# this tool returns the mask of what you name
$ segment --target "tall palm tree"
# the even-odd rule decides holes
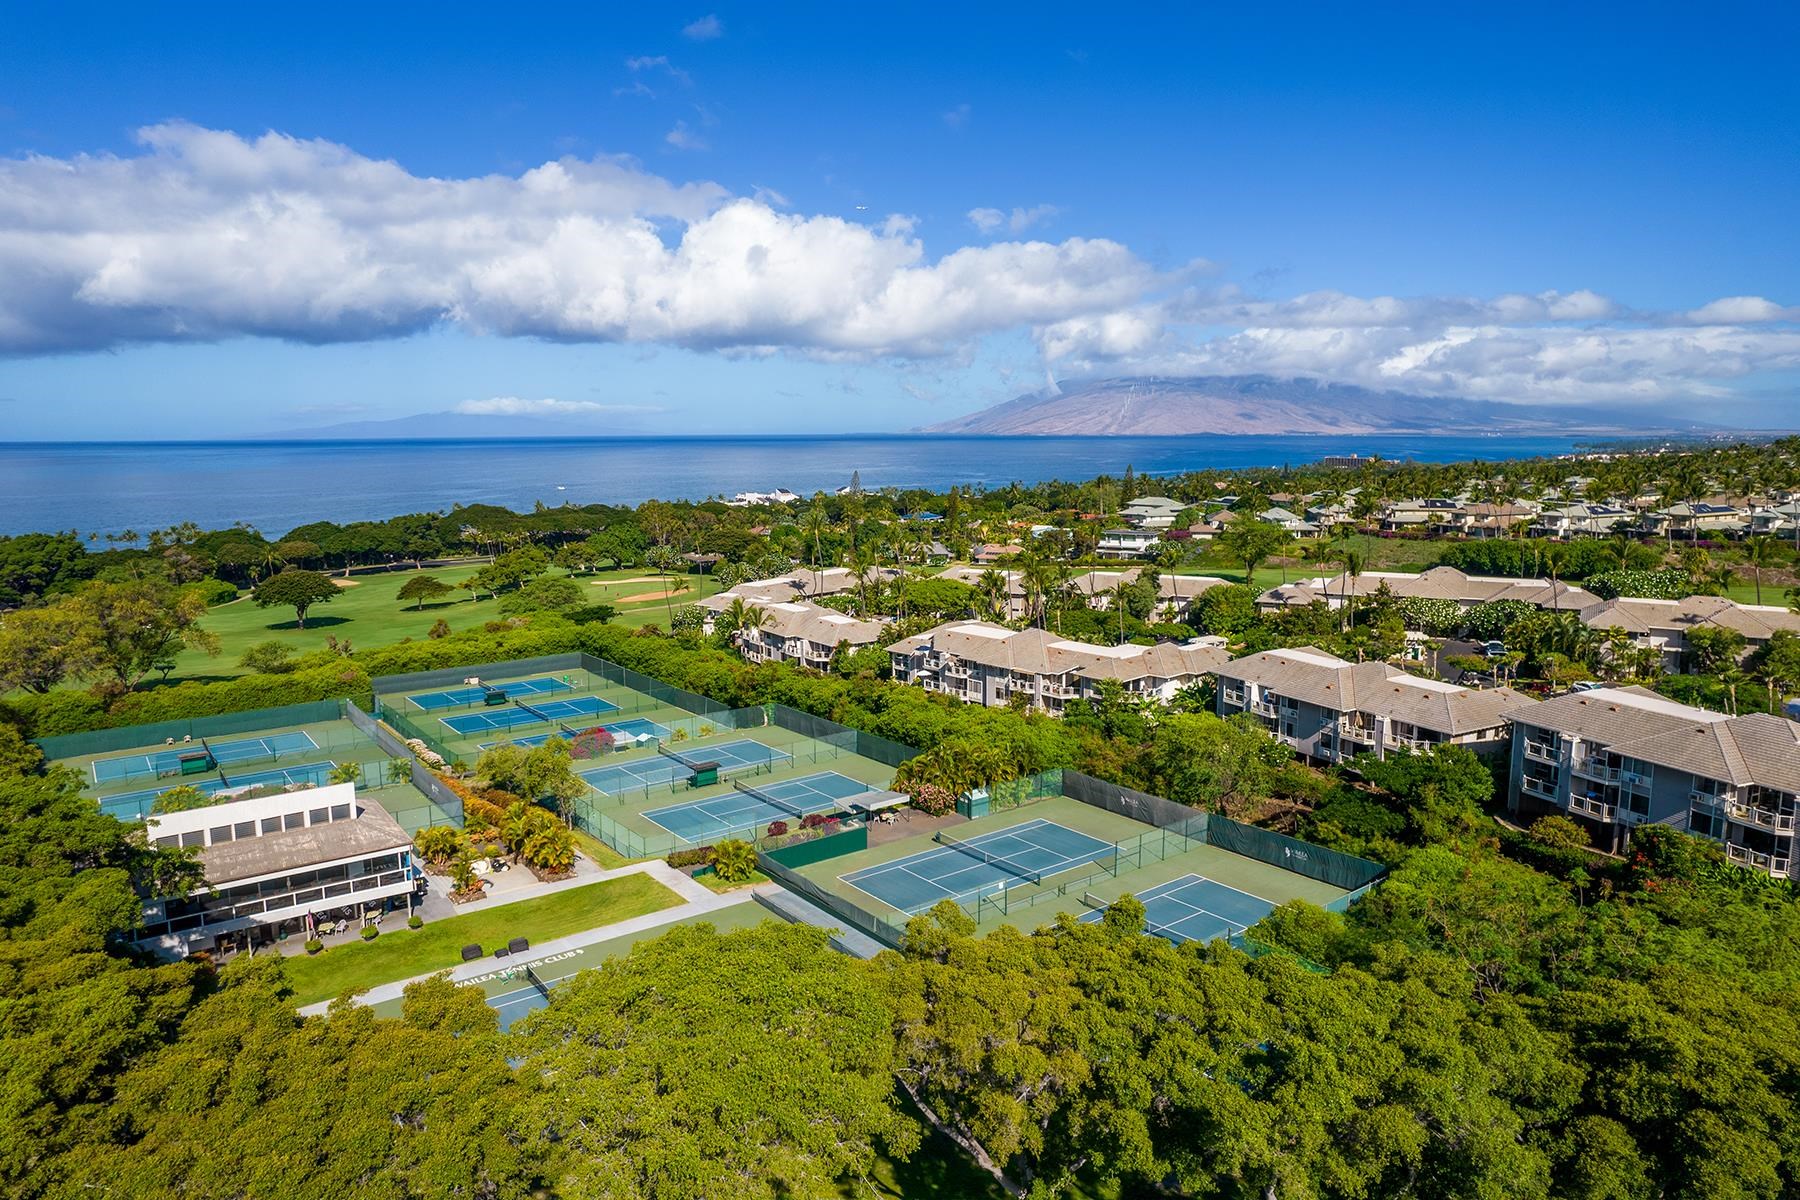
[[[1571,553],[1568,547],[1559,543],[1552,543],[1544,548],[1542,555],[1542,564],[1549,577],[1552,591],[1553,611],[1560,611],[1560,603],[1559,582],[1561,573],[1567,567]]]
[[[977,578],[976,589],[990,616],[997,620],[1003,619],[1005,612],[1005,605],[1009,590],[1009,586],[1006,576],[993,568],[988,568]]]
[[[819,569],[822,552],[822,538],[832,527],[829,515],[822,504],[815,502],[803,515],[800,522],[800,532],[805,539],[811,542],[813,551],[812,564],[816,573]]]
[[[1763,535],[1749,538],[1744,547],[1746,564],[1753,570],[1755,593],[1755,603],[1761,606],[1761,577],[1764,570],[1777,564],[1783,553],[1774,538]]]
[[[1364,568],[1364,560],[1361,552],[1353,548],[1346,547],[1341,553],[1339,557],[1345,582],[1343,590],[1346,621],[1344,628],[1349,629],[1354,628],[1355,585]]]

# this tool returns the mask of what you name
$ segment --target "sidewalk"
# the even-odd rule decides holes
[[[597,871],[581,883],[596,882],[644,873],[682,897],[685,903],[653,913],[572,934],[533,946],[521,959],[530,961],[753,901],[754,888],[741,888],[728,893],[716,893],[661,860],[650,860],[607,871]],[[372,1005],[399,998],[409,984],[444,972],[440,970],[377,986],[356,997],[358,1003]],[[459,983],[490,974],[508,961],[486,957],[449,968],[450,981]],[[481,903],[483,908],[513,902],[571,885],[570,881],[519,888]],[[299,1009],[302,1016],[324,1015],[331,1001],[324,1001]]]

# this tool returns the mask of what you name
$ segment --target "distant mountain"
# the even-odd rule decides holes
[[[1598,408],[1530,406],[1372,390],[1351,385],[1252,375],[1185,377],[1121,377],[1067,385],[1055,391],[1023,395],[968,416],[924,427],[921,432],[1010,435],[1354,434],[1465,433],[1632,433],[1698,428],[1692,424],[1673,425],[1664,418]]]

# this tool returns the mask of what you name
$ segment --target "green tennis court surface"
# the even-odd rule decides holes
[[[1098,862],[1116,853],[1113,844],[1048,820],[1037,819],[962,840],[939,834],[940,844],[923,852],[841,876],[843,881],[905,913],[918,913],[945,899],[968,900],[1023,884],[1041,882],[1045,877],[1068,869]]]
[[[871,785],[835,772],[822,773],[755,786],[738,784],[732,792],[644,812],[642,816],[692,845],[702,845],[734,833],[753,831],[772,822],[790,820],[811,814],[840,811],[841,801],[873,790]]]
[[[723,772],[775,763],[792,757],[787,753],[750,739],[740,739],[715,745],[697,746],[684,750],[678,758],[672,753],[615,764],[608,764],[579,774],[595,790],[608,795],[615,795],[673,782],[691,776],[693,764],[704,762],[717,762]]]
[[[1147,931],[1177,944],[1193,941],[1206,942],[1221,938],[1230,939],[1260,921],[1278,906],[1273,902],[1196,874],[1188,874],[1146,890],[1136,897],[1144,905]],[[1103,912],[1092,911],[1079,918],[1084,922],[1096,922],[1103,918]],[[1090,905],[1103,902],[1091,899]]]
[[[618,710],[618,705],[599,697],[587,696],[529,704],[520,700],[510,707],[487,711],[470,712],[440,719],[444,725],[460,736],[509,729],[516,727],[596,716]]]
[[[512,698],[572,690],[570,683],[549,676],[484,685],[473,685],[416,695],[409,698],[411,704],[424,711],[436,711],[446,708],[485,703],[490,688]]]
[[[98,759],[91,764],[95,783],[106,783],[141,777],[158,777],[179,772],[181,755],[203,749],[202,741],[193,741],[150,753]],[[216,763],[226,765],[319,748],[311,736],[302,730],[258,737],[204,743]]]
[[[210,797],[223,792],[277,785],[318,787],[326,785],[336,765],[333,761],[226,775],[222,773],[216,778],[189,781],[185,784]],[[171,782],[168,786],[106,796],[100,800],[101,810],[121,820],[134,821],[149,816],[156,798],[181,783]]]

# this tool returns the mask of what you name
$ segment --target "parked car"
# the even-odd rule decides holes
[[[1506,647],[1502,641],[1495,640],[1485,643],[1483,650],[1484,655],[1490,659],[1502,657],[1507,653]]]

